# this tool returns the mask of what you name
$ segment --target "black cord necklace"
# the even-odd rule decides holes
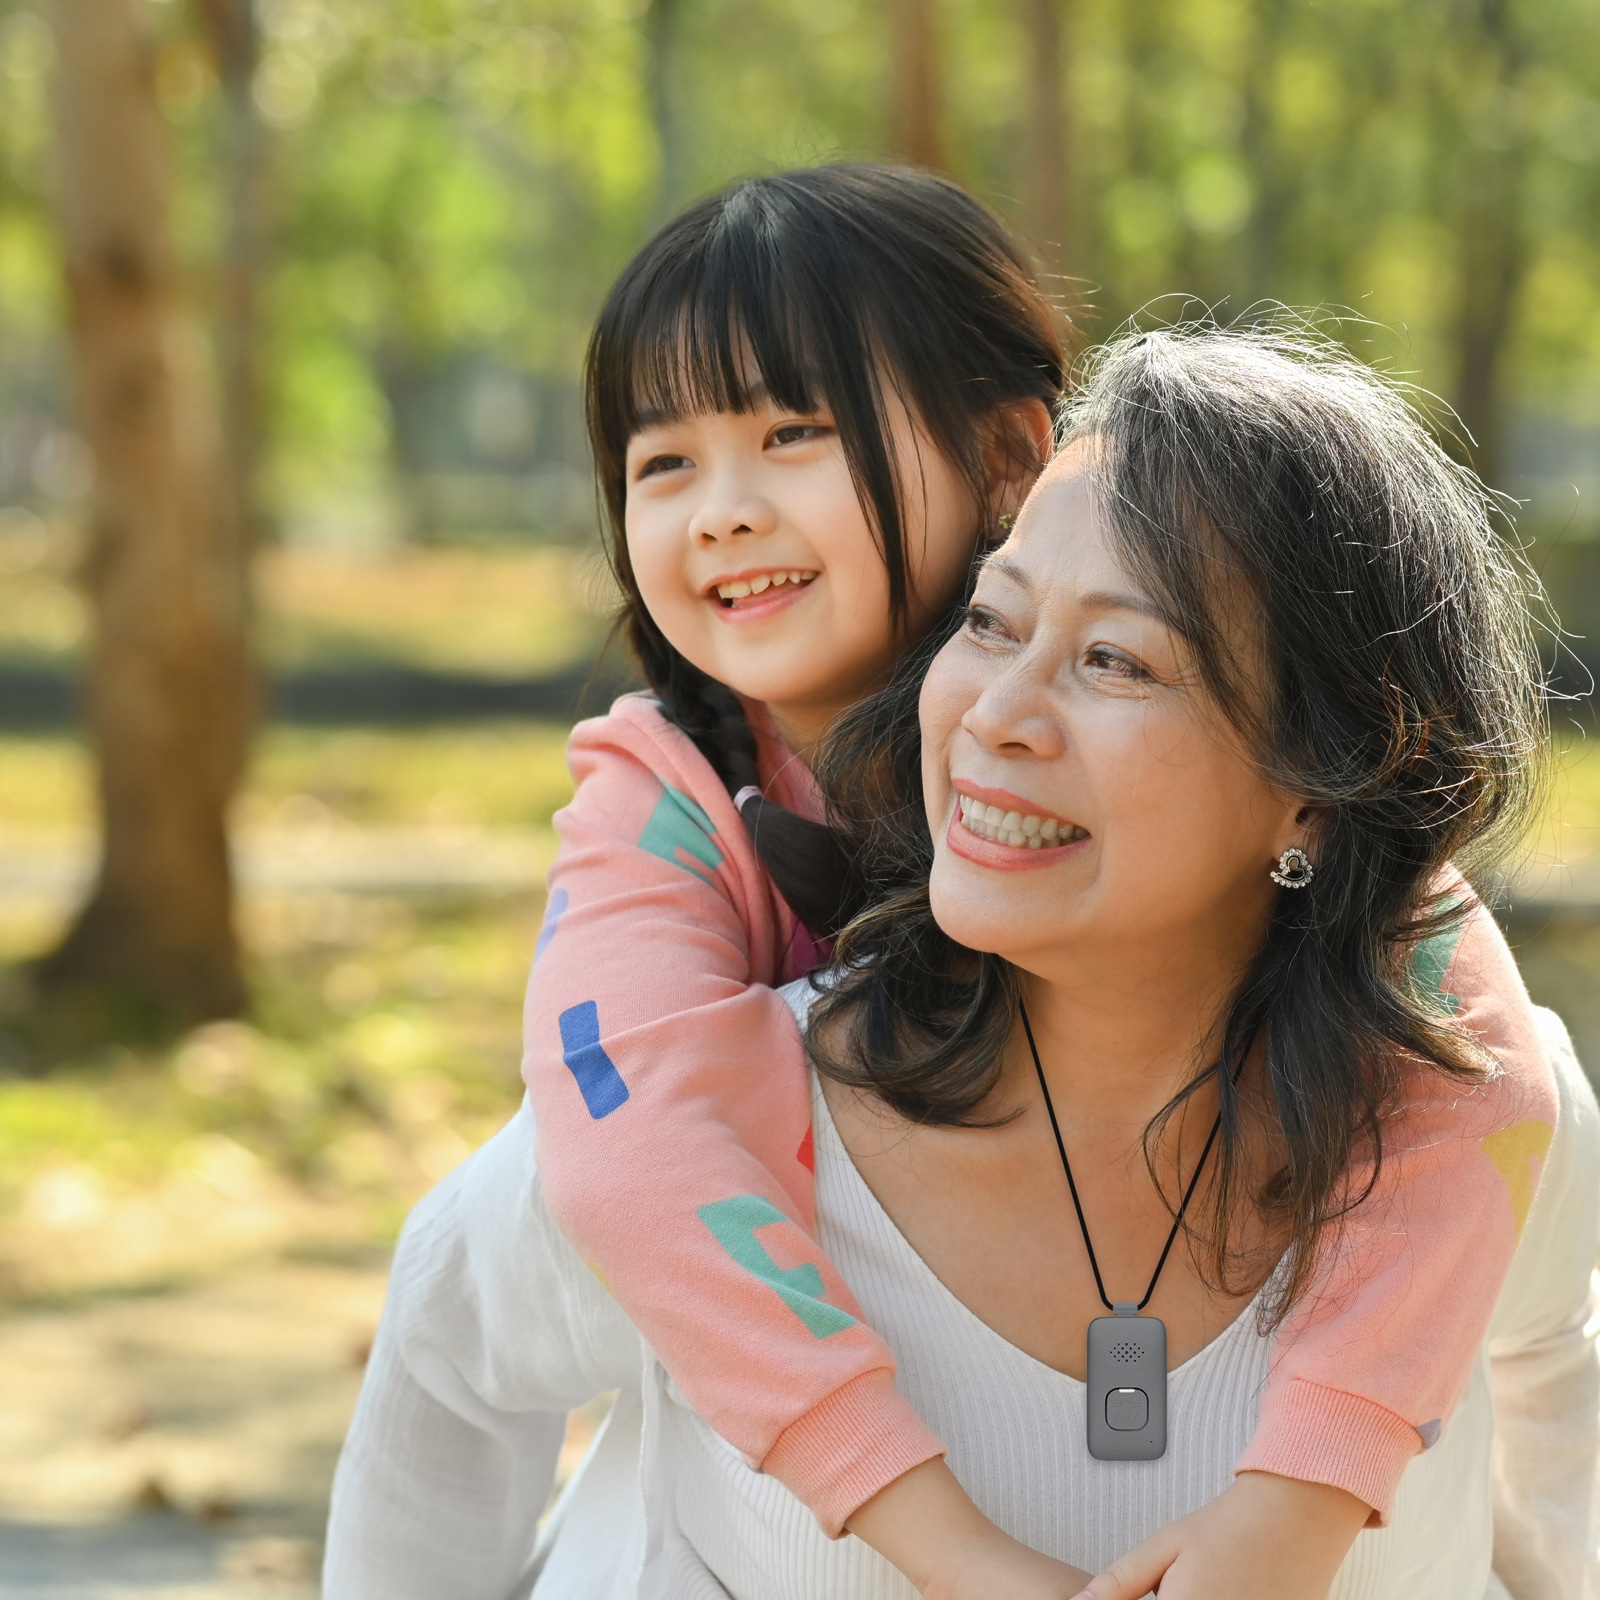
[[[1167,1329],[1162,1319],[1140,1315],[1152,1297],[1220,1129],[1220,1109],[1175,1217],[1174,1223],[1141,1301],[1113,1303],[1107,1295],[1025,1005],[1020,1006],[1021,1018],[1100,1299],[1113,1316],[1091,1319],[1087,1339],[1087,1438],[1089,1453],[1100,1460],[1147,1460],[1162,1457],[1166,1447],[1167,1380]],[[1233,1077],[1236,1085],[1247,1048]]]

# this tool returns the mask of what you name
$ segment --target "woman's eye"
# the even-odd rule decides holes
[[[689,464],[687,456],[671,454],[661,454],[649,458],[641,465],[635,476],[640,480],[649,476],[680,469]]]
[[[1143,681],[1152,678],[1150,672],[1137,660],[1121,651],[1107,645],[1093,645],[1085,652],[1084,663],[1095,670],[1132,681]]]
[[[996,612],[982,605],[970,603],[964,612],[963,629],[969,636],[986,641],[1004,637],[1007,631],[1003,620]]]

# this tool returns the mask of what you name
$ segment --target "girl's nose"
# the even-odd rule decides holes
[[[702,548],[733,540],[742,535],[770,533],[776,528],[778,519],[775,508],[762,496],[749,492],[734,482],[711,486],[712,490],[696,508],[691,518],[688,531],[692,542]]]
[[[984,689],[961,717],[961,727],[986,749],[998,754],[1042,760],[1056,759],[1065,754],[1068,746],[1065,726],[1046,684],[1023,662],[1017,662]]]

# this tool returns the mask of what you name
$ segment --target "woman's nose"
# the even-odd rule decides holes
[[[1003,754],[1024,755],[1037,759],[1054,759],[1065,753],[1067,747],[1066,728],[1047,687],[1020,662],[987,686],[960,719],[962,728],[988,750]]]

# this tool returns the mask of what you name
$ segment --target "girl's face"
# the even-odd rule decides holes
[[[698,414],[646,424],[627,447],[625,535],[642,600],[668,641],[700,670],[751,699],[766,702],[793,748],[805,750],[836,714],[879,684],[893,665],[897,642],[890,623],[888,574],[857,494],[836,428],[828,412],[791,413],[758,396],[751,412]],[[913,633],[957,594],[971,556],[978,513],[970,492],[947,461],[922,436],[902,407],[892,413],[892,444],[903,490]]]
[[[931,907],[943,930],[968,947],[998,953],[1043,978],[1099,970],[1126,951],[1132,971],[1204,949],[1231,967],[1258,948],[1276,889],[1267,873],[1282,850],[1304,841],[1299,801],[1270,785],[1200,683],[1185,642],[1117,562],[1091,495],[1083,446],[1077,444],[1051,468],[1023,511],[1014,534],[985,566],[968,622],[934,661],[920,698],[927,808],[936,845]],[[1248,664],[1256,647],[1241,618],[1236,649]]]

